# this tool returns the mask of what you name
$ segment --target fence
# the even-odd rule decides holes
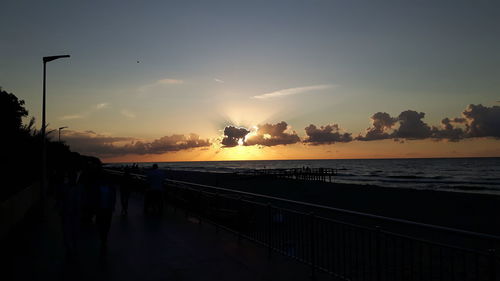
[[[495,250],[500,244],[500,237],[397,219],[356,212],[224,188],[167,179],[167,199],[173,206],[183,208],[186,212],[198,217],[200,221],[207,221],[221,228],[234,233],[241,239],[245,238],[265,246],[269,251],[269,256],[273,252],[277,252],[309,265],[313,280],[317,269],[329,273],[334,280],[456,280],[498,281],[500,262]]]

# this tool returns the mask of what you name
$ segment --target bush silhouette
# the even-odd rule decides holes
[[[23,188],[41,179],[42,151],[42,139],[41,132],[35,128],[35,118],[33,117],[25,124],[23,124],[23,118],[28,117],[28,112],[24,106],[25,102],[18,99],[15,95],[0,88],[0,111],[2,130],[2,145],[0,150],[4,164],[2,183],[0,190],[0,202],[11,196]],[[83,156],[75,152],[71,152],[70,147],[64,143],[53,141],[49,138],[50,134],[47,134],[46,138],[47,150],[47,157],[49,184],[50,180],[55,181],[57,176],[63,173],[61,172],[68,167],[78,165],[100,165],[101,163],[98,158],[87,156]]]

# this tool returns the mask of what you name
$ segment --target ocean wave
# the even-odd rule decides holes
[[[158,163],[161,168],[172,170],[179,170],[218,173],[246,173],[250,174],[257,170],[268,169],[290,169],[303,167],[336,169],[338,173],[333,179],[337,182],[374,185],[401,188],[418,188],[444,190],[461,190],[500,189],[500,178],[498,172],[500,168],[500,158],[463,158],[459,159],[382,159],[360,160],[354,159],[344,160],[340,159],[334,160],[276,160],[254,161],[170,162]],[[139,163],[140,167],[149,168],[154,163]],[[110,165],[125,165],[116,163]]]

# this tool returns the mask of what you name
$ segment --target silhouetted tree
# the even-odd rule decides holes
[[[41,163],[42,139],[41,132],[35,128],[35,118],[33,117],[29,120],[27,124],[23,124],[23,118],[28,116],[28,112],[24,106],[24,101],[19,99],[13,94],[3,90],[0,87],[0,118],[2,134],[0,150],[0,154],[4,163],[2,171],[2,182],[7,184],[2,184],[0,190],[0,201],[10,196],[19,190],[34,182],[39,180],[41,175]],[[47,136],[47,159],[49,178],[53,180],[66,169],[77,166],[82,167],[90,165],[101,165],[100,159],[93,157],[83,156],[75,152],[71,152],[70,147],[64,143],[53,141]]]
[[[24,107],[24,100],[19,100],[14,94],[6,92],[0,87],[0,123],[3,131],[7,133],[13,133],[18,132],[23,129],[22,122],[22,118],[28,116],[28,111]]]

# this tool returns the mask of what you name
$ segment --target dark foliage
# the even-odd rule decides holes
[[[35,119],[31,118],[27,124],[24,124],[22,119],[28,116],[28,112],[24,107],[24,101],[17,98],[14,94],[4,91],[0,89],[0,112],[2,128],[1,149],[2,159],[4,163],[2,166],[2,184],[0,190],[0,201],[5,200],[23,188],[40,180],[42,173],[42,141],[41,132],[35,129]],[[62,142],[52,141],[50,138],[50,130],[47,136],[47,153],[48,175],[49,179],[54,183],[64,170],[77,166],[100,165],[100,160],[94,157],[82,156],[75,152],[71,152],[70,147]]]
[[[8,134],[19,132],[22,128],[22,118],[28,116],[28,111],[24,107],[24,100],[19,100],[14,94],[3,91],[0,86],[0,123],[3,131]]]

